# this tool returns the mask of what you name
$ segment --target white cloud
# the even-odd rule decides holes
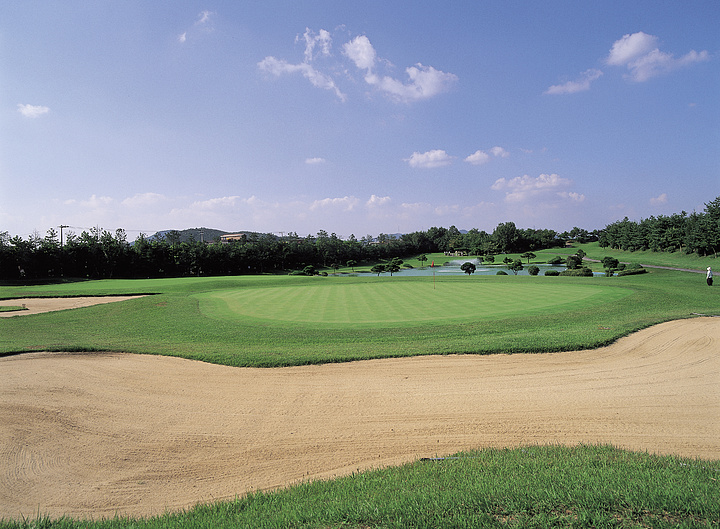
[[[429,98],[449,90],[458,79],[456,75],[440,71],[430,66],[425,66],[419,63],[414,66],[405,69],[410,81],[406,83],[388,76],[381,77],[369,72],[365,77],[366,82],[377,87],[382,91],[387,93],[392,98],[400,102],[411,102]]]
[[[410,81],[406,83],[389,76],[381,76],[374,72],[377,54],[368,37],[361,35],[343,45],[344,54],[353,61],[357,68],[365,71],[365,81],[369,84],[378,88],[398,101],[409,102],[430,98],[448,90],[458,79],[456,75],[440,71],[430,66],[425,66],[420,63],[405,69]]]
[[[585,199],[585,195],[574,192],[561,192],[557,193],[557,197],[558,196],[565,199],[576,202],[583,202]]]
[[[497,146],[496,146],[489,150],[494,156],[499,157],[506,158],[510,156],[510,153],[505,150],[504,148]]]
[[[409,166],[415,168],[434,168],[446,166],[452,163],[452,157],[450,156],[443,150],[436,149],[424,153],[414,152],[410,158],[403,160],[408,162]]]
[[[187,38],[187,32],[184,32],[178,36],[178,42],[182,43],[186,42]]]
[[[477,150],[476,152],[469,156],[464,159],[464,161],[472,164],[473,165],[481,165],[487,163],[491,157],[487,153],[481,150]]]
[[[570,94],[589,90],[592,82],[598,79],[603,73],[602,71],[595,69],[588,69],[580,75],[578,79],[573,81],[569,81],[563,84],[550,86],[544,93],[550,95]]]
[[[344,102],[347,98],[339,89],[332,78],[320,72],[307,63],[291,64],[283,60],[276,59],[275,57],[268,56],[257,64],[260,69],[278,77],[284,74],[293,74],[299,72],[316,87],[333,91],[338,98]]]
[[[320,157],[314,157],[310,158],[307,158],[305,161],[306,164],[311,165],[318,165],[323,164],[327,161],[324,158]]]
[[[210,21],[211,16],[215,15],[217,13],[206,10],[205,10],[200,13],[199,12],[198,18],[195,24],[198,25],[205,25],[209,23]]]
[[[650,203],[653,205],[659,205],[667,203],[668,199],[667,193],[663,193],[656,197],[650,199]]]
[[[694,49],[678,59],[672,54],[661,51],[658,46],[659,38],[642,32],[632,34],[627,34],[614,43],[605,61],[608,65],[617,66],[625,66],[629,71],[628,78],[636,82],[643,82],[659,75],[667,73],[691,64],[705,61],[709,59],[709,55],[707,51],[696,52]]]
[[[490,155],[497,157],[506,158],[510,156],[510,153],[503,148],[499,146],[494,146],[489,151],[489,155],[486,151],[479,150],[465,158],[464,161],[470,163],[474,165],[481,165],[486,163],[490,160]]]
[[[154,206],[167,200],[167,199],[164,195],[150,192],[146,193],[141,193],[124,199],[121,203],[122,205],[134,208],[138,208]]]
[[[321,200],[317,200],[312,203],[309,208],[312,211],[319,209],[332,208],[339,209],[342,211],[352,211],[360,200],[355,197],[349,196],[338,198],[326,198]]]
[[[24,116],[30,118],[36,118],[48,113],[50,111],[49,107],[36,105],[24,104],[18,104],[17,107],[18,112]]]
[[[519,202],[527,200],[529,198],[548,191],[553,192],[560,188],[566,187],[572,184],[572,181],[561,177],[556,174],[542,174],[535,178],[525,175],[508,180],[504,178],[497,179],[491,187],[492,190],[501,191],[505,191],[505,200],[508,202]]]
[[[366,207],[378,207],[382,206],[389,205],[391,201],[391,197],[387,196],[383,196],[383,197],[372,194],[366,203]]]
[[[314,50],[317,45],[319,45],[321,54],[325,56],[331,56],[332,39],[330,34],[327,30],[321,29],[317,35],[307,27],[302,37],[306,44],[304,55],[305,57],[305,62],[310,63],[314,57]],[[296,43],[300,38],[301,37],[296,37]]]
[[[367,36],[360,35],[342,45],[342,55],[351,61],[359,70],[363,71],[365,82],[389,96],[393,100],[407,103],[429,98],[449,90],[458,79],[456,75],[444,72],[420,63],[405,69],[408,79],[404,82],[391,76],[379,74],[376,70],[378,64],[389,64],[389,61],[379,60],[376,52]],[[300,72],[317,87],[334,90],[340,99],[344,101],[346,97],[337,86],[332,76],[315,67],[311,67],[317,57],[332,58],[332,35],[326,30],[321,30],[317,33],[307,28],[302,37],[296,37],[296,42],[305,41],[304,59],[301,63],[295,64],[269,56],[257,64],[260,69],[278,76]],[[326,62],[325,67],[334,72],[342,72],[349,77],[347,66],[336,60],[335,64]]]
[[[659,38],[642,32],[637,33],[625,35],[614,43],[605,62],[610,65],[614,65],[619,66],[626,65],[635,60],[639,57],[648,53],[655,48]]]
[[[357,68],[361,69],[370,70],[375,67],[376,53],[372,45],[367,37],[362,35],[344,44],[343,49],[344,54],[353,61]]]

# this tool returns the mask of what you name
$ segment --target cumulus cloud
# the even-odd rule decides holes
[[[404,161],[408,162],[409,166],[415,168],[436,168],[448,165],[452,163],[452,157],[447,154],[444,150],[437,149],[422,153],[416,152],[413,153],[410,158],[404,159]]]
[[[544,93],[550,95],[572,94],[573,93],[589,90],[592,82],[598,79],[604,73],[597,69],[588,69],[580,75],[578,79],[564,83],[564,84],[550,86]]]
[[[710,59],[707,51],[696,52],[692,50],[678,59],[673,54],[661,51],[658,46],[659,40],[657,36],[649,35],[643,32],[625,35],[614,43],[605,61],[608,65],[626,67],[630,73],[625,76],[636,82],[643,82],[653,77],[664,74],[688,65]]]
[[[310,158],[307,158],[305,161],[306,164],[311,165],[318,165],[323,164],[327,161],[324,158],[320,157],[314,157]]]
[[[504,148],[497,146],[496,146],[489,150],[494,156],[499,157],[506,158],[510,156],[510,153],[505,150]]]
[[[542,193],[553,192],[559,195],[559,189],[568,187],[572,184],[571,180],[561,177],[556,174],[542,174],[535,178],[525,175],[508,180],[504,178],[497,179],[491,187],[492,190],[501,191],[505,191],[505,200],[508,202],[520,202]],[[565,198],[570,198],[569,195]]]
[[[50,111],[49,107],[36,105],[24,104],[17,104],[17,111],[25,117],[32,118],[37,118],[43,115],[48,113]]]
[[[481,150],[477,150],[476,152],[466,157],[464,161],[472,164],[473,165],[481,165],[486,163],[490,160],[490,155],[485,152]]]
[[[510,153],[503,148],[499,146],[495,146],[489,150],[489,153],[479,150],[465,158],[464,161],[469,163],[473,165],[481,165],[487,163],[490,159],[490,155],[497,157],[506,158],[510,156]]]
[[[378,196],[373,193],[366,203],[366,207],[377,207],[387,205],[391,202],[391,197],[387,196]]]
[[[663,193],[658,196],[650,199],[650,203],[653,205],[659,205],[667,203],[668,199],[667,193]]]

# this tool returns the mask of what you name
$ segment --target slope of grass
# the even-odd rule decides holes
[[[134,527],[139,529],[208,527],[219,528],[317,528],[340,527],[354,528],[527,527],[717,527],[720,522],[720,487],[720,462],[655,456],[619,450],[610,446],[582,446],[572,447],[532,447],[475,451],[439,460],[424,460],[398,467],[367,472],[329,481],[305,483],[275,492],[258,492],[232,501],[201,505],[187,511],[143,520],[122,518],[93,522],[39,518],[34,520],[0,522],[1,529],[41,527],[54,528],[107,528]]]

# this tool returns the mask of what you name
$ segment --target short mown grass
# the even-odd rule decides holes
[[[41,518],[0,522],[0,528],[144,528],[410,528],[531,527],[681,527],[716,528],[720,522],[720,462],[635,453],[606,446],[533,446],[510,449],[489,449],[461,453],[437,460],[422,460],[401,466],[360,473],[330,481],[309,482],[272,492],[256,492],[235,500],[196,506],[186,511],[145,519],[118,518],[93,522]]]
[[[0,354],[42,350],[101,350],[170,355],[235,366],[269,367],[430,354],[536,353],[599,347],[652,324],[695,314],[720,314],[720,290],[708,288],[700,274],[655,270],[643,276],[578,278],[517,276],[445,277],[435,280],[425,277],[325,277],[261,276],[140,280],[114,280],[0,288],[0,298],[40,296],[155,294],[138,299],[68,311],[4,318],[0,323]]]

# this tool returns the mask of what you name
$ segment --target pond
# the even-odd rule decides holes
[[[488,264],[481,264],[475,259],[468,260],[455,260],[443,265],[428,266],[408,269],[404,268],[401,271],[393,273],[393,276],[409,277],[418,276],[431,276],[434,274],[438,277],[452,275],[466,275],[460,268],[464,262],[472,262],[477,268],[473,275],[496,275],[498,271],[503,271],[512,276],[513,272],[508,269],[506,265],[502,263]],[[555,266],[547,264],[535,264],[540,270],[538,275],[543,276],[546,270],[552,269],[561,272],[565,270],[566,266]],[[523,262],[523,270],[519,271],[517,275],[529,275],[527,270],[528,265]],[[380,274],[382,276],[390,276],[388,272]],[[597,272],[593,275],[600,275],[604,276],[606,274]],[[337,274],[340,275],[357,275],[355,274]]]

